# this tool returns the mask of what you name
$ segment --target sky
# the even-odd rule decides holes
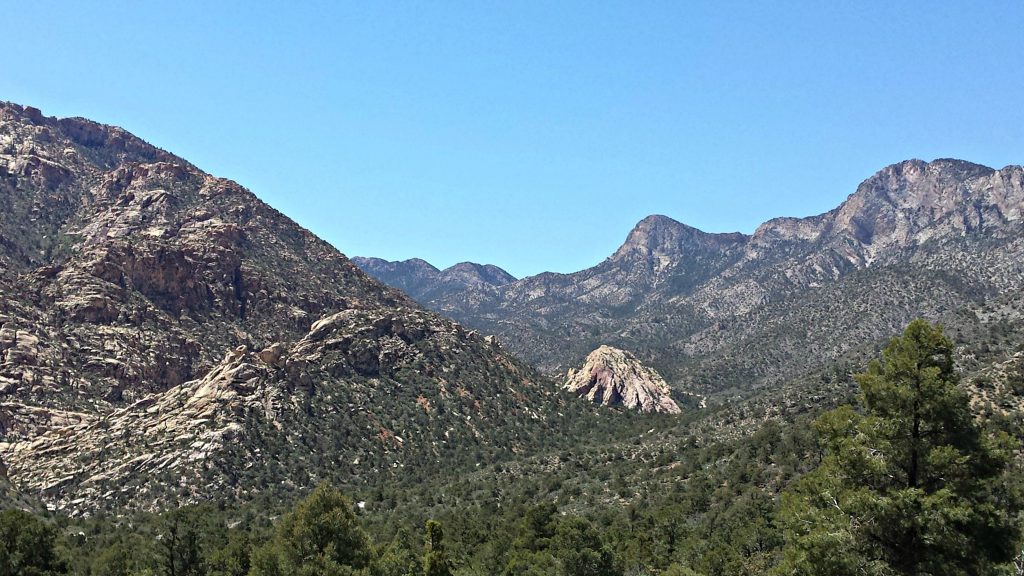
[[[998,168],[1024,160],[1024,1],[656,2],[641,1],[389,2],[13,2],[1,0],[5,57],[0,68],[0,99],[35,106],[52,116],[81,116],[124,128],[218,176],[229,177],[351,256],[421,257],[442,268],[461,261],[493,263],[520,277],[545,271],[571,272],[593,265],[612,253],[641,218],[658,213],[710,232],[750,231],[771,217],[812,215],[830,210],[877,170],[903,159],[957,157]]]

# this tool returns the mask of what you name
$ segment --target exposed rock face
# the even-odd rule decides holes
[[[676,414],[680,413],[680,407],[670,398],[670,390],[664,379],[653,370],[645,366],[631,353],[608,346],[601,346],[588,355],[582,367],[578,370],[570,369],[564,388],[597,404],[609,406],[622,406],[645,413],[654,412]]]
[[[146,508],[216,496],[239,497],[313,484],[326,477],[341,482],[401,473],[404,462],[416,457],[421,473],[452,455],[454,446],[470,444],[505,455],[543,430],[561,400],[550,383],[475,333],[418,306],[401,293],[370,278],[336,250],[231,181],[216,178],[118,128],[79,119],[49,119],[36,109],[0,102],[0,451],[14,484],[40,496],[48,506],[75,513],[116,505]],[[416,401],[422,396],[436,409],[428,416]]]
[[[488,290],[514,282],[516,278],[497,266],[463,262],[441,270],[420,259],[413,259],[402,261],[388,261],[377,258],[355,257],[351,260],[368,274],[389,285],[400,289],[418,302],[425,303],[469,288]]]
[[[599,265],[573,274],[540,274],[497,287],[468,289],[427,301],[427,305],[485,333],[496,334],[508,348],[552,374],[562,373],[573,361],[603,343],[648,352],[653,367],[685,389],[705,393],[744,390],[799,378],[900,331],[912,318],[925,317],[955,327],[977,322],[970,310],[1024,290],[1024,170],[1018,165],[997,170],[958,160],[939,159],[932,162],[912,160],[889,166],[865,181],[839,208],[810,218],[779,218],[764,223],[751,235],[705,233],[663,216],[651,216],[638,223],[619,250]]]
[[[299,339],[313,320],[355,302],[367,307],[405,305],[407,298],[368,279],[340,253],[262,202],[238,184],[207,175],[181,159],[146,144],[122,130],[79,119],[53,120],[10,104],[0,106],[0,165],[11,168],[0,182],[0,294],[0,330],[15,339],[0,338],[5,361],[0,367],[0,385],[17,398],[42,405],[87,407],[97,403],[128,404],[148,392],[164,390],[204,374],[221,356],[224,349],[244,345],[258,350],[272,342]],[[40,174],[36,168],[45,164],[64,175],[58,180]]]

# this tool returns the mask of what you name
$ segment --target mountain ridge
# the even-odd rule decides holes
[[[640,220],[615,252],[596,266],[568,274],[543,273],[488,290],[464,289],[423,303],[484,332],[494,333],[514,351],[553,375],[577,364],[594,346],[608,344],[634,351],[676,386],[708,393],[736,385],[775,382],[806,372],[812,365],[794,356],[812,344],[799,339],[784,343],[785,352],[764,365],[760,359],[738,372],[726,367],[728,356],[754,344],[740,344],[751,338],[767,349],[782,318],[810,314],[831,316],[823,341],[843,340],[837,330],[857,330],[854,339],[826,355],[829,362],[895,331],[914,317],[961,322],[953,311],[971,309],[990,298],[1019,288],[1024,171],[1016,164],[998,170],[961,160],[940,159],[929,162],[913,159],[886,166],[867,178],[841,204],[824,213],[803,218],[783,217],[768,220],[751,233],[710,234],[658,214]],[[838,303],[858,301],[879,317],[846,318]],[[906,303],[894,311],[866,304],[884,299]],[[708,361],[715,366],[701,376]]]
[[[352,258],[353,262],[371,276],[385,283],[401,290],[417,301],[428,301],[440,295],[468,288],[477,288],[486,289],[500,287],[516,280],[511,274],[495,265],[469,262],[461,262],[441,270],[424,260],[417,258],[400,261],[389,261],[378,258],[357,256]]]

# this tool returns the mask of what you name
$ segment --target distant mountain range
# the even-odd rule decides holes
[[[467,262],[456,264],[442,271],[425,261],[417,258],[401,261],[389,261],[377,258],[353,257],[351,261],[372,277],[401,290],[419,302],[428,302],[462,290],[473,288],[495,288],[514,282],[516,278],[504,270],[494,265],[484,265]]]
[[[650,216],[638,223],[618,250],[598,266],[570,274],[545,273],[501,285],[482,284],[420,296],[420,303],[484,332],[494,334],[513,351],[550,374],[560,374],[606,343],[632,352],[653,365],[674,386],[699,393],[746,393],[759,386],[807,377],[836,361],[872,347],[916,316],[939,320],[960,331],[975,329],[988,320],[984,308],[998,307],[1014,317],[1020,314],[1024,271],[1024,171],[1017,165],[998,170],[960,160],[942,159],[931,162],[911,160],[888,166],[863,182],[840,206],[824,214],[806,218],[776,218],[761,225],[753,234],[708,234],[664,216]],[[403,280],[386,280],[399,287]]]

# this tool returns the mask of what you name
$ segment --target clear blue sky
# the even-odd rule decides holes
[[[349,255],[373,255],[395,260],[420,256],[442,267],[464,260],[494,263],[519,276],[547,270],[569,272],[597,263],[617,248],[635,221],[657,212],[705,230],[750,232],[765,218],[817,214],[838,204],[859,182],[887,164],[909,158],[958,157],[997,167],[1024,162],[1024,1],[856,2],[192,2],[0,2],[4,15],[0,99],[35,105],[49,115],[82,116],[121,126],[217,175],[233,178]]]

